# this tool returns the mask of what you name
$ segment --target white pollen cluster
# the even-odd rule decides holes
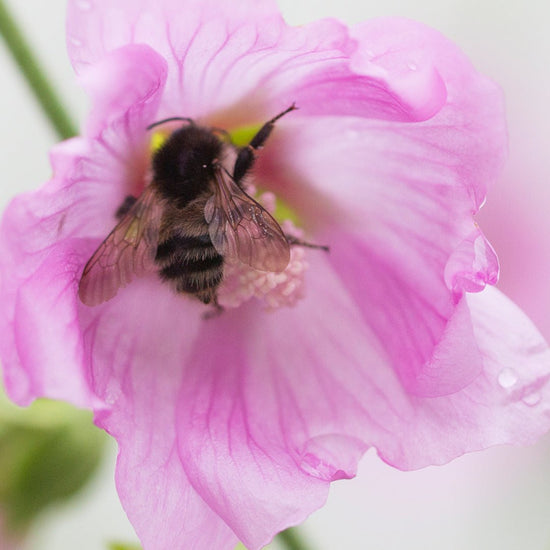
[[[218,291],[218,303],[225,308],[236,308],[253,298],[261,300],[268,310],[274,310],[284,306],[289,307],[293,306],[305,295],[304,280],[304,275],[308,267],[305,257],[306,253],[305,248],[298,246],[291,246],[289,264],[283,272],[277,273],[257,270],[241,262],[227,262],[224,267],[224,280]],[[285,234],[298,238],[302,238],[302,233],[289,219],[280,224]],[[259,197],[259,201],[271,214],[275,208],[275,198],[272,194],[266,192]]]

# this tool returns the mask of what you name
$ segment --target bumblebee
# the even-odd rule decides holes
[[[246,147],[238,148],[222,139],[218,130],[198,125],[191,119],[177,117],[159,121],[147,129],[176,119],[184,122],[152,156],[152,179],[139,198],[128,197],[117,213],[119,222],[86,264],[79,285],[79,296],[84,305],[95,306],[112,298],[135,277],[155,272],[177,292],[193,296],[206,304],[213,304],[218,310],[217,291],[223,279],[225,261],[229,259],[236,259],[258,270],[273,272],[282,272],[290,261],[290,244],[310,245],[286,236],[277,221],[244,190],[243,181],[253,167],[258,149],[263,146],[279,119],[296,108],[294,104],[263,125]],[[227,157],[228,148],[233,148],[235,161],[231,172],[221,162]]]

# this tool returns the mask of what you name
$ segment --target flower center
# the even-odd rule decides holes
[[[224,308],[236,308],[254,297],[264,303],[267,309],[272,310],[284,306],[294,306],[304,295],[304,276],[308,266],[305,259],[306,253],[305,249],[294,242],[290,245],[290,259],[286,268],[281,272],[262,271],[234,258],[224,257],[223,272],[223,279],[217,290],[217,303]],[[286,237],[292,241],[300,241],[303,235],[301,230],[297,227],[299,223],[297,214],[286,204],[270,192],[258,192],[248,177],[245,183],[241,181],[239,185],[244,188],[247,194],[252,197],[277,221]],[[211,130],[225,143],[232,145],[235,149],[245,147],[257,133],[261,126],[256,125],[233,129],[230,133],[215,129]],[[156,154],[170,137],[172,133],[164,127],[151,134],[150,149],[152,155]],[[226,173],[231,173],[230,167],[226,167]]]
[[[170,134],[165,131],[159,130],[153,132],[151,136],[150,145],[150,153],[153,154],[157,152],[167,140]]]

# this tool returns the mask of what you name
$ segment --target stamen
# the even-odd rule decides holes
[[[231,143],[237,147],[243,147],[249,144],[254,137],[263,125],[261,124],[253,124],[255,125],[244,126],[238,127],[231,130],[228,133]]]
[[[158,151],[167,140],[170,135],[165,131],[156,131],[152,133],[150,141],[150,147],[151,155]]]
[[[290,262],[284,271],[279,273],[260,271],[240,262],[228,262],[224,268],[225,276],[218,295],[218,301],[224,308],[236,308],[252,298],[258,299],[264,303],[266,309],[273,310],[283,307],[292,307],[305,296],[304,276],[308,266],[306,259],[306,249],[298,246],[292,246],[290,252]],[[259,196],[258,200],[267,211],[273,214],[276,210],[277,199],[273,193],[266,192]],[[280,224],[285,234],[300,239],[304,236],[302,231],[297,228],[291,220],[287,219]],[[254,193],[251,185],[246,191]]]
[[[292,247],[290,261],[285,271],[278,273],[259,271],[239,262],[226,264],[224,282],[220,288],[218,301],[224,308],[234,308],[239,306],[252,298],[257,298],[264,302],[267,309],[272,310],[285,306],[289,307],[293,306],[304,297],[304,274],[308,267],[305,257],[306,253],[304,249],[299,247]]]

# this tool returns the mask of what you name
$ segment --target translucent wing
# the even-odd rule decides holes
[[[289,244],[281,228],[274,218],[258,203],[243,191],[230,177],[220,170],[216,172],[215,193],[208,201],[205,207],[205,219],[209,226],[210,239],[218,253],[229,258],[236,258],[256,269],[273,272],[282,272],[287,266],[290,259],[290,251]]]
[[[154,258],[156,253],[162,209],[156,198],[154,191],[149,185],[128,212],[124,216],[99,247],[85,266],[79,285],[79,296],[82,302],[89,306],[94,306],[106,301],[115,296],[119,288],[126,286],[134,276],[140,276],[155,270]]]

